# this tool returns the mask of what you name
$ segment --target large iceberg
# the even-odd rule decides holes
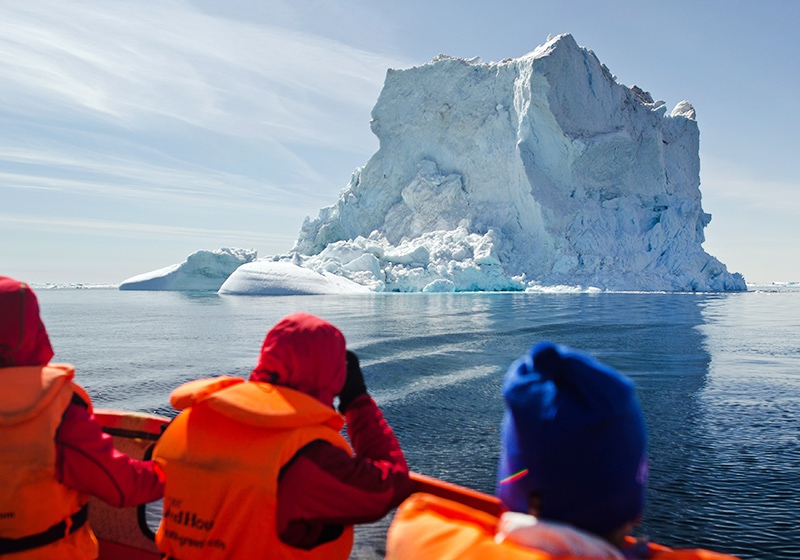
[[[224,247],[213,251],[201,250],[193,253],[183,262],[132,277],[122,282],[119,286],[119,290],[200,291],[217,291],[230,275],[240,266],[255,260],[258,252],[250,249],[244,249]]]
[[[621,85],[591,51],[578,45],[570,34],[557,36],[524,57],[492,63],[441,56],[420,67],[390,71],[372,114],[372,128],[381,145],[363,168],[357,169],[336,203],[304,222],[292,253],[266,259],[325,274],[335,274],[375,291],[534,290],[549,286],[580,286],[608,290],[683,291],[746,291],[745,279],[703,250],[704,230],[712,217],[702,210],[699,173],[699,133],[694,107],[684,100],[671,111],[640,88]],[[231,276],[239,293],[248,293],[244,266]]]

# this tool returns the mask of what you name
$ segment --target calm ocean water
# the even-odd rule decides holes
[[[300,310],[320,315],[338,326],[361,359],[368,387],[397,433],[413,470],[489,492],[493,491],[502,403],[499,391],[505,368],[537,341],[545,339],[588,351],[635,380],[649,427],[651,470],[647,509],[638,533],[669,546],[697,546],[735,554],[743,558],[800,559],[800,426],[800,291],[784,290],[733,294],[404,294],[359,296],[249,297],[220,296],[210,293],[122,292],[111,289],[39,289],[42,312],[56,352],[55,360],[76,363],[78,381],[92,394],[96,405],[173,415],[167,395],[176,386],[191,379],[222,374],[246,376],[254,364],[265,332],[282,316]],[[359,528],[353,558],[381,558],[387,520]]]

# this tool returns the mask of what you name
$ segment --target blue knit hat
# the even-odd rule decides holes
[[[502,389],[507,406],[502,425],[502,449],[499,464],[497,494],[512,511],[528,512],[528,495],[538,494],[540,499],[539,517],[564,522],[599,535],[606,535],[638,517],[643,511],[647,471],[645,422],[631,381],[613,369],[567,347],[542,341],[509,367]]]

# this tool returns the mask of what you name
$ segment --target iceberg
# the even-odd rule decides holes
[[[242,265],[255,260],[258,254],[255,250],[224,247],[213,251],[201,250],[193,253],[183,262],[132,277],[122,282],[118,288],[122,290],[206,291],[217,291],[231,274]]]
[[[364,166],[356,169],[335,204],[320,209],[316,218],[305,218],[291,252],[259,259],[218,255],[210,259],[216,264],[227,262],[228,268],[205,267],[195,253],[184,263],[125,280],[119,289],[216,289],[225,294],[315,294],[383,292],[546,291],[747,291],[745,280],[703,249],[704,231],[712,217],[701,208],[699,134],[696,111],[689,101],[681,101],[670,111],[641,87],[622,85],[589,49],[579,46],[570,34],[556,36],[526,55],[496,63],[440,55],[422,66],[390,71],[372,113],[371,127],[380,147]]]
[[[591,50],[579,46],[570,34],[554,37],[525,56],[496,63],[440,55],[424,66],[388,71],[385,84],[372,113],[371,128],[380,141],[379,149],[352,177],[334,205],[321,209],[315,219],[306,218],[291,253],[271,257],[271,262],[285,262],[326,275],[334,274],[375,291],[475,291],[536,290],[559,286],[616,291],[746,291],[745,279],[703,250],[704,230],[712,217],[702,209],[700,188],[699,133],[694,106],[684,100],[671,111],[640,87],[621,85]],[[228,279],[245,292],[247,283],[260,281],[243,267]]]

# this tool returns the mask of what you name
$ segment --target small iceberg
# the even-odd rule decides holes
[[[193,253],[183,262],[132,277],[122,282],[119,286],[119,290],[168,291],[217,291],[231,274],[243,264],[254,261],[257,256],[256,250],[224,247],[213,251],[201,250]]]

